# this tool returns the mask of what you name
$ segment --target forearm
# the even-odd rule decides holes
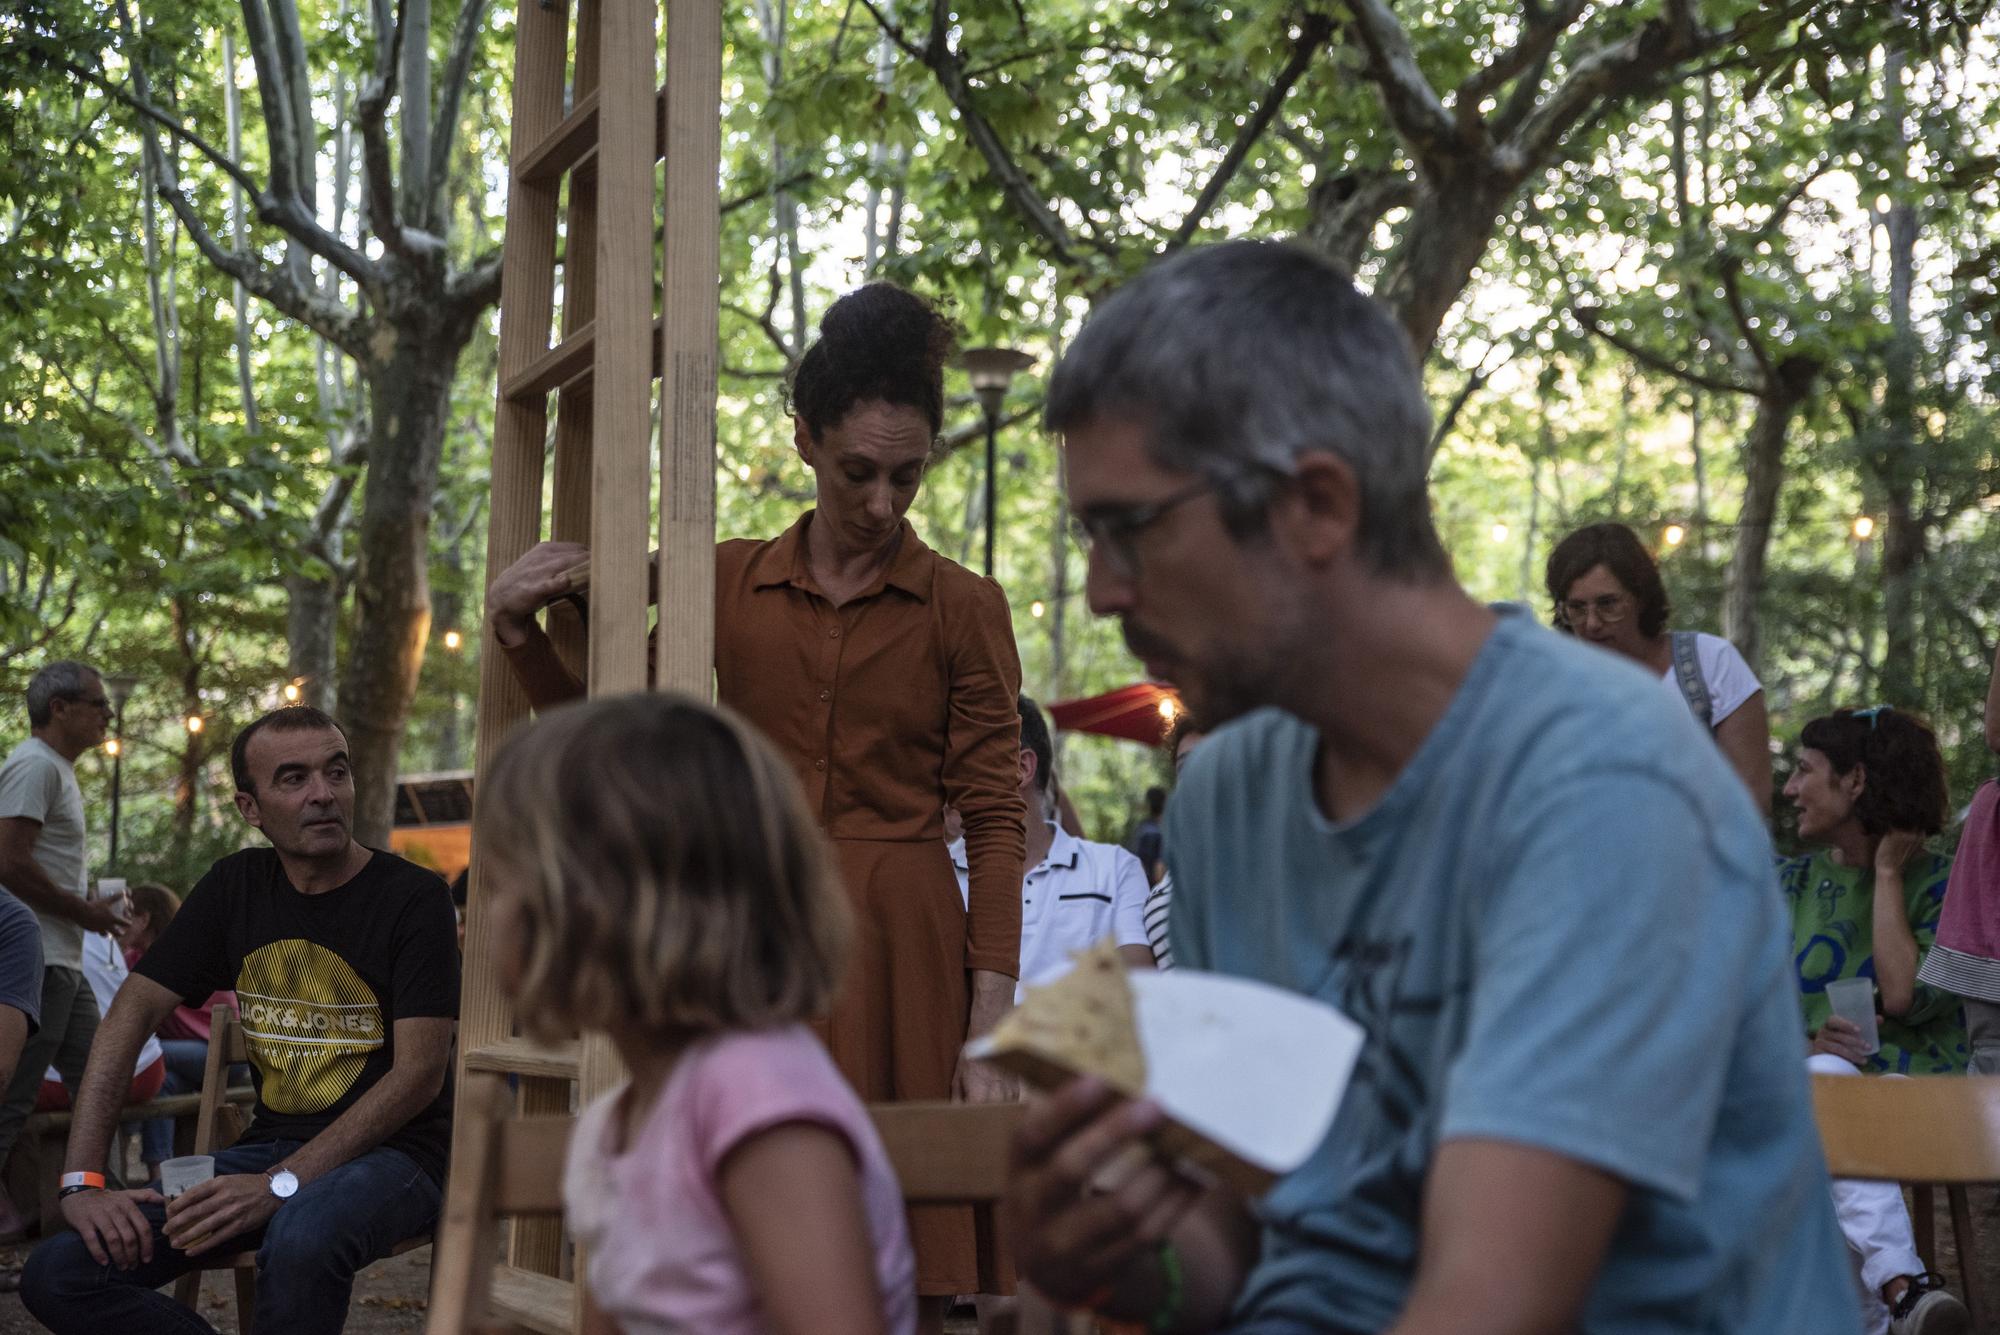
[[[1899,1017],[1910,1011],[1914,995],[1919,953],[1917,943],[1905,915],[1901,872],[1877,872],[1875,876],[1873,918],[1873,948],[1876,980],[1884,1014]]]
[[[1984,722],[1985,739],[1989,750],[2000,754],[2000,650],[1996,652],[1985,709]]]
[[[64,1163],[65,1171],[97,1171],[103,1166],[131,1080],[138,1052],[158,1021],[137,1006],[122,1005],[122,998],[100,1022],[90,1049],[83,1082],[70,1101],[73,1111]]]
[[[966,1036],[969,1040],[986,1034],[1012,1006],[1016,981],[1013,977],[988,970],[976,969],[970,971],[970,998]]]
[[[31,856],[14,856],[0,862],[0,884],[33,910],[72,921],[78,921],[80,907],[86,902],[80,897],[57,886]]]
[[[330,1125],[282,1162],[282,1167],[294,1173],[303,1185],[376,1147],[408,1123],[436,1097],[449,1073],[447,1066],[422,1064],[392,1066],[390,1071]]]
[[[965,968],[973,971],[1004,975],[1010,980],[1018,975],[1021,931],[1021,887],[1025,865],[1025,834],[1019,815],[1019,798],[1015,797],[1014,806],[997,811],[961,811],[964,816],[968,874]],[[1011,1002],[1011,980],[1006,995]]]
[[[493,621],[497,640],[515,677],[521,684],[533,708],[539,712],[581,697],[584,692],[583,685],[562,660],[543,628],[531,620],[522,627],[513,625],[503,631],[500,617]]]

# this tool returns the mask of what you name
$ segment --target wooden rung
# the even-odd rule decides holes
[[[508,400],[516,402],[526,401],[583,380],[591,375],[595,352],[595,322],[591,321],[576,330],[503,384],[502,393]],[[662,317],[655,317],[652,326],[652,374],[658,376],[663,324]]]
[[[494,1270],[489,1308],[493,1316],[544,1335],[569,1335],[574,1325],[574,1291],[572,1282],[502,1264]]]
[[[537,186],[553,185],[566,171],[586,177],[595,173],[599,129],[598,125],[599,97],[595,89],[578,101],[557,129],[536,145],[515,165],[515,177],[521,183]],[[655,159],[665,157],[666,105],[664,88],[656,96],[655,119]]]
[[[558,1045],[548,1045],[523,1037],[513,1037],[466,1051],[463,1064],[468,1071],[481,1071],[537,1077],[575,1080],[579,1070],[579,1045],[574,1041]]]
[[[526,366],[523,370],[503,383],[502,393],[510,401],[521,402],[539,397],[590,374],[595,348],[595,321],[586,323]]]
[[[553,132],[532,147],[515,164],[514,172],[517,182],[532,185],[550,185],[588,154],[594,152],[598,141],[598,92],[593,90],[578,100]]]

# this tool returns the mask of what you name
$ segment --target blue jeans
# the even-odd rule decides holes
[[[403,1241],[433,1230],[440,1207],[440,1187],[412,1158],[398,1150],[380,1146],[305,1186],[278,1210],[264,1229],[221,1243],[217,1252],[257,1251],[255,1328],[278,1335],[338,1335],[344,1324],[355,1274]],[[216,1335],[213,1326],[166,1294],[154,1291],[193,1269],[193,1263],[163,1239],[164,1206],[147,1204],[140,1207],[153,1225],[152,1260],[127,1271],[93,1261],[78,1234],[69,1230],[45,1240],[32,1253],[21,1276],[21,1298],[31,1314],[57,1335],[102,1335],[106,1332],[147,1332],[151,1335]],[[215,1155],[217,1174],[259,1173],[299,1149],[300,1141],[276,1141],[230,1147]]]

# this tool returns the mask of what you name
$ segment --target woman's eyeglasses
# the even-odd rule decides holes
[[[1588,615],[1594,612],[1601,623],[1608,626],[1618,624],[1626,618],[1630,609],[1629,601],[1623,594],[1605,594],[1592,599],[1568,599],[1560,603],[1559,608],[1567,625],[1581,626]]]

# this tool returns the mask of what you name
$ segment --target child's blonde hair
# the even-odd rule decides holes
[[[824,844],[791,771],[773,746],[735,713],[674,694],[646,693],[591,700],[552,711],[508,740],[477,785],[476,831],[491,875],[521,878],[497,889],[522,902],[524,915],[516,1012],[529,1034],[553,1038],[572,1028],[625,1028],[672,1038],[811,1018],[829,1007],[845,955],[850,917]]]

